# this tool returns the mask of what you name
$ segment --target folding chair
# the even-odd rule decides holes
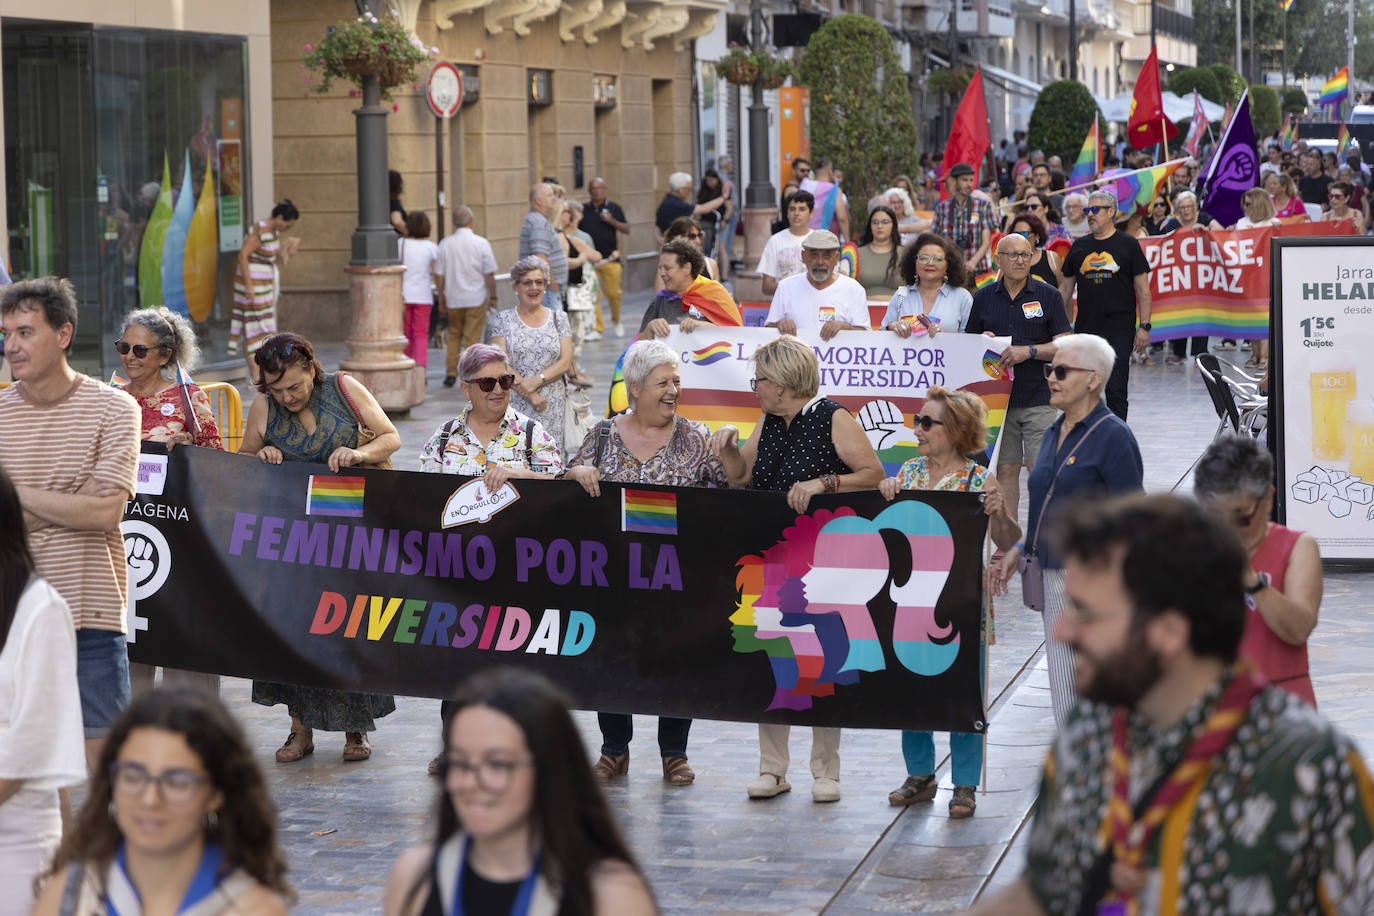
[[[238,391],[232,384],[223,382],[200,384],[201,390],[208,396],[219,428],[224,449],[229,452],[237,452],[242,441],[245,423],[241,398]]]
[[[1229,378],[1215,355],[1205,352],[1194,357],[1195,364],[1207,390],[1219,419],[1213,440],[1228,430],[1256,437],[1267,419],[1267,400],[1258,393],[1258,381],[1246,382]],[[1174,491],[1193,470],[1205,452],[1205,448],[1170,490]],[[1250,378],[1232,364],[1226,363],[1240,375]],[[1256,429],[1256,419],[1261,421]]]

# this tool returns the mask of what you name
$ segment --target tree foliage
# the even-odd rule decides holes
[[[843,169],[850,199],[863,201],[884,188],[893,176],[917,172],[917,133],[905,74],[889,34],[875,19],[848,13],[833,19],[812,35],[802,59],[798,76],[800,83],[810,89],[812,151],[815,156],[830,159]]]
[[[1247,82],[1230,66],[1220,63],[1216,63],[1204,68],[1214,76],[1220,86],[1223,97],[1219,100],[1219,104],[1233,104],[1238,103],[1247,86]]]
[[[1281,118],[1278,93],[1275,89],[1262,85],[1251,85],[1249,99],[1251,120],[1256,138],[1269,137],[1276,133],[1281,125]]]
[[[1038,96],[1029,121],[1027,137],[1029,148],[1043,150],[1046,156],[1057,154],[1067,163],[1075,161],[1095,115],[1100,116],[1100,111],[1089,90],[1079,82],[1072,80],[1062,80],[1047,85]]]
[[[1289,86],[1281,92],[1282,114],[1300,114],[1306,111],[1309,101],[1304,90],[1296,86]]]
[[[1189,98],[1195,89],[1203,98],[1216,104],[1225,104],[1225,96],[1222,88],[1215,75],[1207,68],[1179,68],[1171,76],[1168,83],[1168,91],[1183,98]]]

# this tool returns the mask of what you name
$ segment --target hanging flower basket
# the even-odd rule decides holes
[[[357,85],[361,86],[361,80],[367,76],[376,76],[383,89],[414,81],[415,64],[385,57],[354,56],[340,59],[340,69]]]
[[[789,74],[780,70],[773,70],[762,75],[762,81],[764,89],[776,89],[782,87],[785,83]]]
[[[420,67],[439,54],[438,48],[426,48],[418,38],[411,37],[394,16],[385,16],[380,19],[368,14],[351,22],[329,27],[325,39],[314,45],[307,43],[301,65],[306,83],[311,83],[311,72],[319,74],[321,78],[313,87],[318,94],[328,92],[334,79],[345,79],[361,90],[365,77],[376,77],[382,90],[382,98],[390,100],[389,88],[418,81]]]
[[[745,58],[727,62],[723,61],[718,63],[718,69],[728,82],[741,85],[752,85],[758,78],[759,72],[751,60]]]

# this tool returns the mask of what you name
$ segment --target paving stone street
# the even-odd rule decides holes
[[[975,818],[955,822],[947,817],[946,743],[936,736],[943,783],[935,803],[894,809],[885,797],[905,777],[898,732],[846,730],[841,747],[843,800],[833,805],[814,805],[810,797],[808,728],[793,729],[792,792],[767,801],[749,801],[744,787],[757,773],[757,730],[750,724],[696,721],[688,752],[698,776],[694,786],[676,789],[663,783],[651,717],[638,717],[630,772],[606,792],[666,914],[853,914],[958,912],[984,891],[1015,878],[1024,859],[1023,840],[1041,763],[1053,726],[1043,659],[1041,621],[1014,593],[997,602],[996,643],[989,651],[990,722],[986,780]],[[367,763],[342,763],[343,735],[317,733],[315,754],[296,764],[277,764],[272,754],[289,732],[285,709],[254,706],[245,680],[225,679],[223,695],[248,730],[280,810],[280,826],[302,915],[377,913],[389,868],[403,849],[426,839],[439,786],[426,775],[426,762],[439,750],[439,704],[436,700],[397,698],[397,710],[371,735],[375,753]],[[1374,573],[1328,569],[1320,623],[1310,642],[1312,673],[1321,710],[1354,737],[1367,757],[1374,745],[1374,680],[1368,660],[1374,641]],[[1192,365],[1164,366],[1132,368],[1130,422],[1144,454],[1146,488],[1152,492],[1168,492],[1205,446],[1218,424],[1202,383]],[[427,436],[462,407],[457,389],[442,388],[443,353],[431,350],[427,401],[398,423],[404,445],[394,458],[397,467],[409,468]],[[597,380],[591,395],[594,411],[603,409],[612,368],[648,299],[627,296],[627,336],[586,343],[581,363]],[[575,714],[591,757],[601,741],[593,713]],[[345,351],[338,345],[321,349],[326,368],[334,368]],[[915,694],[907,699],[915,711],[925,698]]]

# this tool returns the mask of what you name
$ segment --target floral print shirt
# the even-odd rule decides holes
[[[490,442],[481,442],[466,423],[470,408],[465,408],[453,423],[442,458],[438,455],[444,427],[440,426],[422,449],[420,456],[420,470],[424,472],[482,476],[489,465],[531,470],[540,473],[557,475],[563,472],[563,463],[556,443],[541,424],[508,407],[495,436]],[[528,427],[532,458],[527,462],[526,431]]]
[[[601,480],[618,483],[644,483],[673,486],[705,486],[728,487],[728,478],[720,460],[709,453],[710,431],[703,423],[676,416],[672,435],[668,442],[646,461],[640,462],[622,441],[616,421],[611,420],[611,432],[598,465],[595,461],[599,422],[586,436],[578,452],[568,463],[568,467],[597,466]]]
[[[946,475],[942,480],[931,482],[926,457],[919,455],[904,462],[896,475],[900,489],[916,490],[965,491],[980,492],[984,490],[988,469],[967,458],[965,466],[957,472]]]
[[[187,430],[187,419],[185,415],[185,402],[179,385],[174,384],[160,392],[151,395],[135,398],[142,411],[141,438],[146,441],[167,442],[174,436]],[[219,449],[223,446],[214,411],[207,395],[197,385],[191,384],[186,387],[199,431],[193,444],[202,447]]]
[[[1150,842],[1145,856],[1146,888],[1138,898],[1141,914],[1350,914],[1374,912],[1374,839],[1369,812],[1374,811],[1374,784],[1352,743],[1296,698],[1271,685],[1251,700],[1246,720],[1194,790],[1173,808]],[[1102,829],[1113,790],[1111,782],[1112,707],[1083,701],[1072,711],[1045,766],[1031,830],[1025,878],[1045,912],[1079,913],[1085,882],[1105,842]],[[1229,670],[1176,725],[1160,731],[1140,715],[1133,715],[1129,725],[1131,803],[1177,763],[1220,698],[1232,674]]]

